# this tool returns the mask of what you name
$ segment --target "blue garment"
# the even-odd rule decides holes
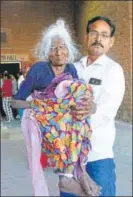
[[[20,120],[22,120],[23,113],[24,109],[20,108],[18,110],[18,115],[20,116]]]
[[[114,160],[112,159],[102,159],[104,160],[100,160],[92,162],[88,162],[86,168],[87,172],[90,176],[96,183],[102,187],[101,194],[100,196],[116,196],[116,188],[115,183],[116,179],[115,168]],[[64,192],[60,192],[60,196],[75,196],[77,195],[69,194]]]
[[[55,79],[55,75],[53,71],[49,62],[37,62],[32,66],[20,88],[17,93],[14,97],[14,99],[19,100],[26,100],[26,99],[34,90],[43,91],[51,82],[54,77]],[[78,78],[77,72],[73,64],[66,64],[64,72],[67,73],[67,72],[71,74],[73,78]]]

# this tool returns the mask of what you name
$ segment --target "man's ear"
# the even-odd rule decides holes
[[[110,47],[112,47],[113,46],[115,41],[115,37],[113,37],[115,36],[111,37],[110,43]]]
[[[85,44],[86,43],[88,36],[88,34],[85,34],[84,39]]]
[[[84,37],[84,44],[85,50],[87,50],[87,46],[88,38],[88,34],[85,34]]]

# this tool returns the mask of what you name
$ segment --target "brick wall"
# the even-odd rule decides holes
[[[118,113],[117,118],[122,120],[131,122],[132,120],[132,97],[131,99],[132,91],[132,75],[131,77],[132,69],[132,2],[130,1],[83,1],[80,5],[78,0],[75,4],[76,8],[76,23],[77,21],[76,31],[77,41],[83,46],[85,46],[84,40],[83,38],[85,34],[87,21],[91,18],[97,15],[102,15],[107,16],[113,20],[116,25],[116,38],[114,47],[111,49],[108,55],[121,64],[124,70],[125,77],[126,81],[126,90],[123,102],[120,108]],[[80,48],[85,55],[86,51],[85,47]]]
[[[1,4],[1,26],[2,30],[5,30],[8,34],[8,43],[2,45],[2,53],[28,54],[31,55],[31,49],[33,49],[37,42],[40,37],[41,33],[44,28],[50,24],[55,22],[57,18],[61,17],[65,19],[69,23],[72,30],[74,29],[74,7],[72,2],[68,0],[68,1],[64,0],[66,1],[2,1]]]
[[[1,1],[1,29],[6,31],[8,36],[8,41],[6,44],[2,44],[2,53],[13,54],[24,54],[28,55],[30,59],[34,59],[32,56],[32,50],[40,38],[41,32],[45,27],[54,22],[55,22],[58,17],[63,17],[69,24],[74,36],[78,44],[84,45],[84,40],[85,30],[88,19],[93,17],[97,15],[104,15],[110,17],[115,23],[117,28],[116,39],[115,45],[109,53],[109,56],[113,57],[117,61],[123,66],[126,80],[126,90],[124,99],[119,111],[117,117],[125,121],[131,122],[132,118],[132,105],[131,100],[132,87],[131,83],[132,77],[131,75],[132,71],[131,67],[132,63],[132,2],[130,1],[79,1],[63,0],[59,1],[53,0],[55,1]],[[81,47],[81,51],[85,54],[85,48]]]

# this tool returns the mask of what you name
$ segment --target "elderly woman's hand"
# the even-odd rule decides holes
[[[96,105],[93,101],[93,98],[92,97],[88,95],[83,95],[85,96],[81,97],[82,102],[82,106],[80,106],[76,105],[71,108],[72,110],[72,112],[77,118],[78,119],[82,120],[88,116],[95,113],[96,111]]]

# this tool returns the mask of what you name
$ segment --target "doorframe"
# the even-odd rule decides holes
[[[3,61],[1,62],[0,63],[1,64],[11,64],[18,63],[19,65],[19,69],[23,68],[22,67],[22,62],[20,61]]]

